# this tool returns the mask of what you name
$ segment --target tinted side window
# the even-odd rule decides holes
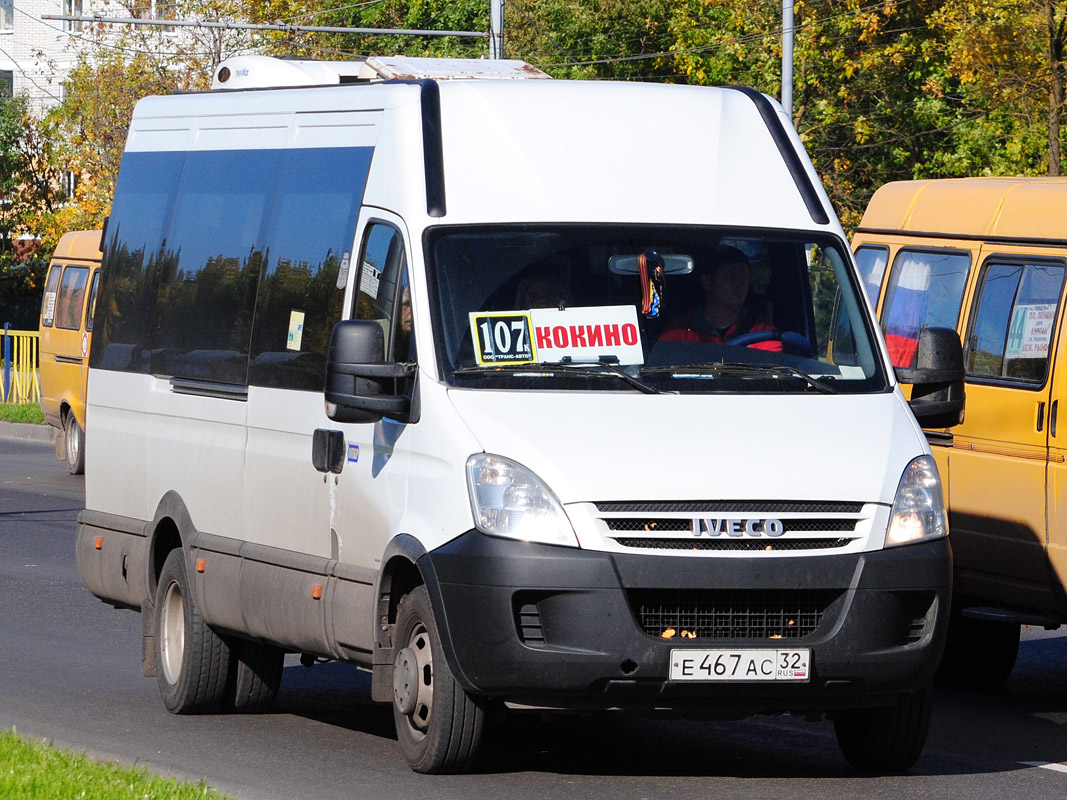
[[[150,153],[126,153],[123,158],[108,225],[100,297],[102,311],[100,325],[96,326],[90,357],[90,367],[142,372],[151,370],[145,343],[154,310],[157,284],[166,245],[164,237],[185,155],[180,152],[154,152]]]
[[[46,281],[46,285],[42,301],[42,325],[48,327],[52,326],[54,320],[60,280],[62,271],[61,265],[56,264],[51,267]]]
[[[865,245],[856,250],[855,259],[867,293],[873,306],[877,306],[884,274],[888,261],[888,247]]]
[[[976,309],[969,333],[966,360],[968,374],[975,377],[1006,378],[1039,385],[1044,383],[1048,370],[1049,353],[1066,270],[1061,264],[991,263],[986,266],[980,283]]]
[[[265,256],[265,232],[283,153],[279,150],[189,152],[187,156],[163,252],[155,322],[148,346],[154,351],[152,373],[238,384],[245,384],[256,289]]]
[[[926,327],[946,327],[956,330],[970,264],[970,254],[950,251],[923,251],[901,250],[894,260],[882,316],[882,324],[893,366],[913,368],[916,360],[919,334]]]
[[[356,221],[370,163],[371,148],[323,148],[286,151],[282,167],[269,231],[255,314],[249,380],[254,385],[321,391],[324,384],[326,352],[333,325],[339,320],[347,281]]]
[[[76,330],[80,328],[89,273],[89,269],[85,267],[66,266],[60,285],[58,298],[56,303],[55,326],[62,328]]]

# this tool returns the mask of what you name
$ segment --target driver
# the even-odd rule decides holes
[[[762,331],[776,332],[776,328],[763,316],[745,307],[750,287],[750,265],[747,256],[739,249],[725,244],[714,248],[710,260],[697,269],[699,283],[703,291],[703,299],[700,305],[670,322],[659,337],[659,341],[676,341],[724,344],[743,334]],[[781,340],[772,339],[751,344],[752,348],[777,352],[783,349]]]

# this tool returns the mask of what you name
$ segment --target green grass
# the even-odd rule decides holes
[[[24,423],[45,424],[46,421],[39,405],[35,404],[12,404],[0,403],[0,421],[4,421],[18,423]]]
[[[79,798],[99,800],[189,800],[193,798],[225,800],[226,796],[200,782],[193,784],[154,775],[142,768],[131,768],[97,762],[84,756],[30,741],[17,735],[14,729],[7,732],[0,731],[0,797],[4,800],[72,800]]]

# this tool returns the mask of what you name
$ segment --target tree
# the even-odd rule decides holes
[[[0,101],[0,259],[12,260],[14,237],[32,230],[34,220],[38,215],[52,211],[59,202],[59,172],[50,162],[50,144],[39,123],[30,113],[29,104],[23,96]]]
[[[943,41],[947,56],[947,73],[956,81],[967,120],[958,130],[956,167],[963,173],[980,172],[1059,175],[1062,169],[1061,140],[1065,77],[1064,54],[1067,3],[1050,0],[958,0],[944,4],[931,18],[931,25]]]

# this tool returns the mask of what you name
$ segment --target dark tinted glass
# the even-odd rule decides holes
[[[89,364],[94,367],[139,372],[153,371],[145,343],[154,312],[156,291],[163,258],[164,230],[169,219],[185,153],[153,152],[149,153],[128,153],[124,156],[116,186],[115,197],[108,223],[100,298],[102,314],[94,334]]]
[[[155,355],[154,373],[237,384],[245,384],[256,289],[264,259],[266,227],[283,154],[280,150],[190,152],[187,156],[166,240],[153,330],[148,342]]]
[[[267,241],[254,325],[249,382],[258,385],[319,391],[323,388],[326,352],[332,327],[340,318],[356,222],[370,161],[371,147],[287,150],[281,169]]]

